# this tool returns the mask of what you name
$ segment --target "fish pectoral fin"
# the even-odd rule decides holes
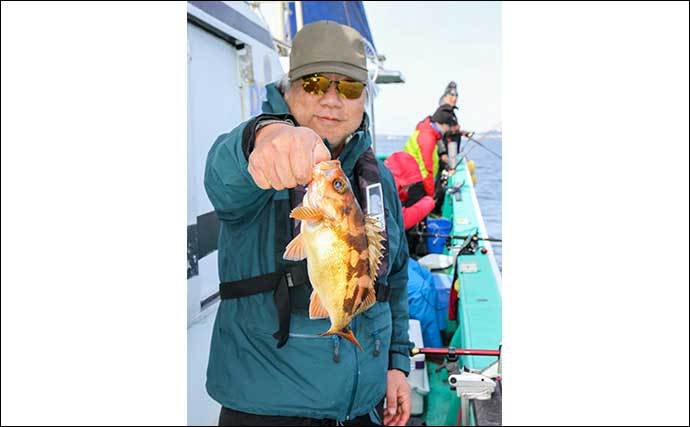
[[[316,319],[324,319],[329,317],[328,313],[321,303],[320,298],[316,290],[313,290],[311,295],[309,309],[309,318],[313,320]]]
[[[304,260],[307,256],[302,232],[291,241],[288,244],[283,255],[283,259],[287,260],[296,261]]]
[[[365,227],[368,244],[369,256],[370,276],[373,282],[376,279],[379,265],[380,265],[383,252],[383,230],[380,226],[375,218],[367,215],[365,218]]]
[[[301,206],[291,210],[290,217],[295,219],[313,221],[321,221],[324,216],[323,211],[319,208],[307,207]]]

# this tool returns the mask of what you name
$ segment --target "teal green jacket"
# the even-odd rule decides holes
[[[408,254],[400,202],[391,172],[379,161],[389,247],[389,269],[385,280],[391,288],[390,301],[377,303],[352,321],[351,326],[364,351],[336,336],[318,336],[329,328],[329,319],[310,320],[306,312],[292,313],[289,338],[286,345],[278,350],[272,334],[279,328],[272,291],[240,298],[221,301],[214,324],[207,375],[206,387],[209,395],[223,406],[248,413],[346,420],[371,412],[385,395],[387,371],[394,368],[409,373],[409,351],[411,347],[408,336],[407,272]],[[235,281],[274,272],[277,259],[285,248],[275,248],[276,215],[288,215],[283,211],[277,213],[275,202],[289,198],[289,191],[261,190],[254,182],[247,170],[248,164],[240,144],[246,122],[216,140],[208,155],[205,174],[205,188],[220,220],[218,248],[220,282]],[[352,173],[356,160],[371,144],[371,136],[366,126],[362,126],[347,143],[339,157],[343,169],[351,182],[356,182]],[[267,101],[262,105],[265,113],[288,114],[288,108],[277,88],[272,84],[267,87]]]

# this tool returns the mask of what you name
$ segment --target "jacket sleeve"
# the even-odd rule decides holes
[[[384,194],[387,199],[389,208],[400,230],[399,243],[397,248],[391,248],[390,257],[391,266],[387,284],[390,288],[390,297],[389,301],[392,319],[392,333],[389,354],[389,369],[397,369],[407,374],[410,368],[409,353],[413,345],[410,341],[408,333],[409,325],[407,282],[408,281],[407,266],[409,257],[403,225],[402,211],[392,176],[388,170],[380,163],[381,178],[384,185]]]
[[[229,133],[219,136],[211,148],[207,157],[204,181],[206,192],[220,219],[231,222],[239,222],[249,220],[258,212],[266,206],[275,192],[274,190],[263,190],[257,186],[248,171],[248,163],[243,144],[243,133],[245,137],[249,132],[244,132],[249,123],[245,122],[241,124]]]
[[[411,206],[402,208],[402,212],[404,220],[404,225],[406,231],[426,217],[435,207],[435,200],[429,196],[424,196],[424,197]]]
[[[423,185],[426,195],[432,197],[435,193],[435,182],[433,178],[433,174],[429,173],[427,176],[423,181]]]

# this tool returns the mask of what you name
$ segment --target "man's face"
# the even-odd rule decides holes
[[[456,106],[458,98],[458,96],[456,95],[450,94],[446,94],[448,95],[444,96],[443,101],[444,104],[448,104],[452,106]]]
[[[337,93],[336,87],[333,83],[323,95],[316,95],[308,93],[302,88],[302,79],[298,79],[293,82],[285,96],[290,112],[302,126],[308,127],[315,131],[322,139],[327,139],[333,148],[338,148],[344,143],[346,138],[358,128],[363,118],[365,103],[365,94],[364,90],[358,99],[351,100]],[[339,74],[321,73],[331,80],[344,80],[349,78]]]

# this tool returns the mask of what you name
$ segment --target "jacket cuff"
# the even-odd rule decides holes
[[[395,369],[400,371],[404,373],[406,377],[409,375],[410,367],[410,360],[409,356],[398,353],[391,352],[389,355],[389,365],[388,369],[390,370]]]
[[[441,140],[438,141],[437,144],[438,155],[441,156],[445,154],[448,154],[447,145],[445,141],[441,139]]]
[[[291,114],[273,114],[265,113],[259,115],[248,121],[246,126],[243,131],[241,144],[242,146],[242,150],[246,160],[254,149],[256,133],[257,133],[257,127],[260,123],[271,120],[273,121],[277,120],[282,121],[297,127],[297,121]]]

